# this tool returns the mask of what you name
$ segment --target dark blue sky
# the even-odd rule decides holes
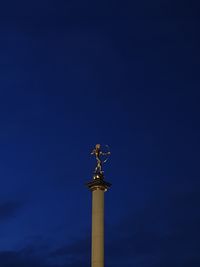
[[[200,60],[199,13],[199,6],[192,1],[90,1],[3,1],[0,6],[0,178],[0,267],[90,267],[91,194],[84,184],[91,179],[95,163],[90,153],[95,143],[110,144],[112,157],[105,167],[106,179],[114,185],[106,194],[106,267],[113,267],[193,267],[200,266],[199,241],[200,214],[199,177],[200,126],[199,122],[200,108],[199,103],[200,91],[199,64]]]

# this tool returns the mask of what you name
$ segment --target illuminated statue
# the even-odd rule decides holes
[[[94,172],[95,176],[94,174],[94,179],[99,178],[103,178],[103,173],[102,166],[108,159],[109,158],[105,156],[109,156],[111,154],[110,151],[106,152],[102,152],[100,148],[101,148],[100,144],[96,144],[96,145],[92,152],[91,151],[91,155],[95,155],[97,162],[97,164]],[[107,145],[106,147],[108,147]],[[102,159],[103,158],[105,159]]]

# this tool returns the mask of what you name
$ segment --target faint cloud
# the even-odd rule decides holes
[[[0,222],[8,219],[14,217],[19,209],[21,208],[22,204],[18,202],[6,202],[4,203],[0,203]]]
[[[169,192],[165,195],[161,193],[156,195],[146,203],[145,207],[131,214],[119,224],[114,225],[106,228],[105,260],[108,267],[130,267],[134,266],[139,267],[173,267],[177,266],[190,267],[195,267],[200,266],[200,259],[198,245],[200,237],[199,230],[200,217],[198,210],[200,199],[198,192],[190,191],[178,191],[174,190]],[[89,236],[86,237],[53,249],[54,244],[49,243],[49,246],[44,249],[40,249],[40,238],[36,238],[36,242],[32,245],[26,247],[19,251],[0,252],[0,267],[86,267],[90,266],[91,246],[91,241]],[[19,205],[0,205],[1,214],[2,218],[9,218],[18,210]]]
[[[32,248],[28,247],[18,251],[0,251],[0,266],[3,267],[89,267],[88,263],[83,260],[75,259],[70,262],[65,260],[66,261],[61,262],[58,260],[54,262],[52,261],[48,261],[48,259],[44,256],[36,256],[37,252],[38,251]]]
[[[90,250],[91,252],[90,243],[90,239],[91,238],[87,237],[86,238],[78,240],[69,244],[62,246],[57,249],[56,249],[49,254],[49,255],[53,262],[54,261],[59,261],[68,265],[65,266],[89,266],[90,260]]]
[[[200,239],[199,230],[200,217],[198,210],[200,198],[197,192],[187,190],[183,191],[178,188],[172,190],[155,194],[152,198],[148,200],[145,207],[135,211],[120,223],[106,228],[105,260],[108,267],[130,267],[134,266],[139,267],[171,267],[176,266],[193,267],[200,266],[200,259],[198,247],[198,240]],[[53,263],[58,262],[62,263],[62,267],[67,267],[90,266],[91,241],[89,236],[87,238],[78,240],[75,242],[60,247],[49,253],[49,257]]]
[[[159,194],[146,203],[146,207],[132,214],[118,225],[108,228],[108,237],[106,245],[107,265],[110,267],[118,265],[119,266],[127,266],[150,267],[152,266],[157,267],[182,266],[186,267],[195,266],[200,266],[199,243],[200,236],[199,231],[200,215],[198,211],[200,200],[199,193],[190,191],[181,192],[180,190],[173,191],[169,192],[165,195]]]
[[[24,256],[23,255],[21,251],[3,251],[1,252],[0,253],[0,266],[3,267],[28,267],[36,267],[40,266],[42,267],[36,259],[29,258]]]

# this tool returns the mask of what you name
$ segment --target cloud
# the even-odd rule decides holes
[[[41,266],[39,262],[35,259],[31,258],[25,256],[22,251],[1,251],[0,254],[0,266],[3,267],[28,267],[26,266],[33,267],[37,267]]]
[[[85,238],[72,243],[73,244],[66,245],[59,248],[51,253],[52,258],[53,257],[62,256],[66,255],[66,253],[70,253],[68,254],[72,255],[76,254],[80,255],[84,255],[88,254],[88,251],[90,251],[90,242],[89,238]]]
[[[130,267],[134,266],[139,267],[173,267],[177,266],[190,267],[200,266],[199,248],[198,243],[200,239],[199,224],[200,226],[200,216],[199,211],[200,197],[197,191],[193,191],[189,189],[180,187],[174,188],[168,188],[164,191],[157,193],[150,199],[146,203],[145,207],[139,210],[132,208],[136,212],[131,212],[127,218],[122,220],[119,224],[113,225],[106,228],[105,260],[108,267]],[[67,245],[59,247],[49,254],[50,258],[55,262],[60,260],[66,267],[71,266],[75,267],[80,266],[90,266],[90,236]]]
[[[62,263],[58,261],[58,262],[48,262],[45,257],[39,257],[34,254],[38,252],[36,250],[27,248],[22,249],[24,250],[16,251],[1,251],[0,254],[0,266],[3,267],[88,267],[88,263],[86,263],[83,261],[77,259],[72,261],[73,262],[66,262]]]
[[[186,190],[179,189],[157,194],[153,198],[146,202],[146,206],[142,209],[130,212],[129,216],[118,224],[106,228],[105,260],[108,267],[130,267],[134,266],[139,267],[173,267],[177,266],[188,267],[195,267],[200,266],[199,245],[200,235],[199,231],[200,219],[199,209],[200,197],[197,191]],[[84,238],[61,246],[53,249],[51,244],[43,250],[39,249],[40,247],[39,241],[32,246],[26,247],[20,251],[0,252],[0,267],[7,267],[83,267],[90,266],[91,247],[90,236]]]
[[[89,266],[90,264],[90,250],[91,252],[90,243],[90,238],[88,237],[85,238],[74,242],[73,243],[62,246],[55,250],[50,253],[49,255],[52,261],[58,261],[62,262],[68,266],[74,267],[79,266]]]
[[[0,222],[6,220],[15,216],[17,211],[21,208],[21,203],[17,202],[6,202],[4,203],[0,203]]]
[[[161,267],[177,266],[192,267],[200,266],[199,246],[198,245],[200,237],[199,231],[200,217],[198,210],[200,199],[198,192],[175,190],[165,195],[159,194],[157,195],[147,203],[145,208],[133,214],[130,214],[128,218],[115,227],[108,229],[108,234],[109,238],[106,245],[106,250],[107,266],[111,267],[116,266],[133,266],[144,267],[148,266]]]

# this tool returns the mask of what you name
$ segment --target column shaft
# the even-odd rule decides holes
[[[92,267],[104,267],[104,190],[98,189],[98,188],[92,192]]]

